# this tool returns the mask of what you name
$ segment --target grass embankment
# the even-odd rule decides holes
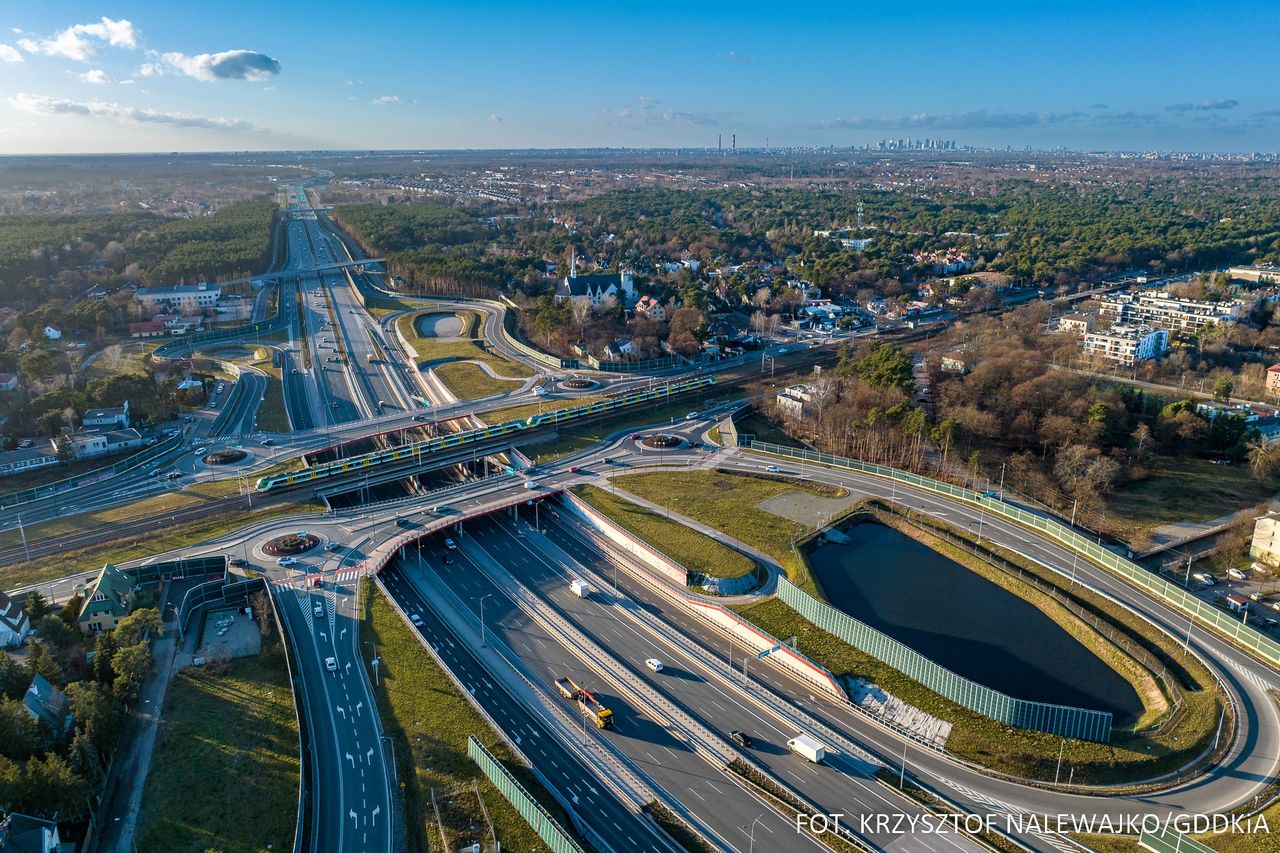
[[[1194,458],[1164,459],[1149,477],[1118,489],[1105,497],[1106,511],[1116,525],[1133,533],[1165,524],[1187,520],[1202,521],[1251,507],[1271,498],[1280,486],[1280,481],[1270,478],[1260,481],[1250,477],[1247,465],[1216,465],[1210,460]]]
[[[518,389],[523,380],[535,374],[532,370],[491,350],[481,334],[482,315],[473,311],[452,313],[428,311],[403,315],[395,322],[401,335],[414,348],[420,368],[434,370],[444,384],[460,399],[473,399]],[[455,316],[463,324],[458,335],[445,337],[425,336],[420,334],[420,324],[423,318]],[[501,379],[490,375],[472,361],[486,364]]]
[[[547,400],[541,403],[523,404],[485,412],[480,415],[487,423],[498,424],[518,419],[522,420],[540,413],[548,413],[589,404],[603,400],[609,399],[609,395],[585,395],[577,398],[555,399]]]
[[[584,423],[575,421],[560,425],[557,436],[549,441],[531,445],[523,450],[537,462],[549,462],[586,449],[604,440],[612,433],[626,429],[668,425],[683,419],[686,414],[703,406],[706,398],[696,395],[683,395],[671,401],[642,404],[610,416]],[[560,408],[570,408],[574,405],[550,407],[544,410],[551,411]]]
[[[286,411],[282,373],[280,368],[272,364],[272,359],[268,358],[251,362],[253,367],[259,370],[266,376],[267,386],[263,395],[263,400],[258,407],[255,424],[259,431],[278,433],[289,433],[292,429]]]
[[[1043,568],[1040,579],[1058,588],[1059,595],[1087,611],[1104,633],[1120,638],[1131,647],[1151,656],[1168,670],[1179,694],[1180,708],[1161,721],[1160,729],[1138,732],[1115,730],[1110,745],[1067,739],[1062,757],[1063,780],[1099,784],[1127,784],[1179,769],[1200,754],[1214,738],[1222,705],[1210,674],[1194,658],[1183,653],[1176,640],[1130,616],[1124,609],[1077,585],[1066,591],[1057,585],[1060,578]],[[799,649],[838,675],[869,680],[906,702],[954,724],[946,747],[956,755],[1003,772],[1046,781],[1054,780],[1062,737],[1011,728],[975,713],[937,695],[905,675],[809,623],[776,598],[738,610],[744,617],[776,636],[797,636]],[[1089,648],[1116,657],[1120,650],[1109,643],[1103,650],[1095,637]],[[944,552],[951,558],[968,556],[953,548]],[[1013,561],[1016,555],[1001,553],[997,555]],[[1033,573],[1035,566],[1017,564]],[[1000,571],[992,566],[983,575]]]
[[[272,506],[249,513],[240,509],[228,510],[204,516],[197,521],[173,524],[163,520],[146,533],[134,534],[104,543],[73,549],[0,568],[0,587],[11,588],[41,582],[76,572],[96,570],[106,563],[119,564],[215,539],[240,528],[271,518],[299,513],[324,511],[320,503],[289,503]],[[170,495],[151,499],[127,507],[80,515],[26,527],[27,541],[96,529],[151,514],[191,505],[191,501],[172,503],[186,495]],[[0,533],[0,546],[11,547],[21,545],[18,533]],[[158,507],[156,501],[170,501],[167,507]],[[149,508],[145,511],[133,511],[144,506]]]
[[[214,849],[226,853],[290,849],[294,835],[300,770],[297,726],[283,649],[277,641],[256,656],[234,660],[221,674],[207,668],[187,668],[178,675],[168,691],[164,718],[144,791],[139,833],[140,849],[196,853]]]
[[[722,578],[735,578],[752,572],[756,564],[751,558],[705,535],[595,486],[581,485],[573,488],[574,493],[616,523],[690,571]]]
[[[797,448],[805,448],[804,444],[786,433],[780,426],[755,411],[735,420],[735,425],[740,436],[750,435],[757,440]]]
[[[491,841],[483,812],[486,808],[503,849],[519,850],[543,849],[544,845],[528,824],[467,757],[467,737],[474,734],[567,830],[570,826],[566,813],[455,687],[377,588],[365,580],[360,642],[367,663],[373,649],[365,643],[376,643],[381,660],[376,694],[382,727],[392,743],[403,796],[408,846],[411,851],[441,850],[440,829],[430,802],[433,789],[452,850],[471,843]],[[475,792],[477,782],[484,809]]]
[[[140,341],[126,342],[109,346],[84,369],[84,376],[86,380],[102,379],[117,375],[126,374],[148,377],[147,358],[153,350],[167,341],[161,338],[145,342]]]
[[[791,546],[791,541],[812,531],[814,527],[792,521],[759,508],[762,502],[788,492],[798,492],[820,497],[841,498],[848,495],[843,489],[812,484],[791,478],[757,476],[706,470],[700,471],[660,472],[627,475],[612,478],[623,489],[723,532],[767,554],[783,566],[791,580],[806,591],[817,594],[816,587],[807,566],[797,558]]]

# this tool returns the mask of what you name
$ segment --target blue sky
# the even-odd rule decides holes
[[[439,148],[712,146],[736,132],[739,146],[850,145],[906,136],[952,138],[963,144],[1126,150],[1276,151],[1280,145],[1280,88],[1274,52],[1280,32],[1275,2],[1051,3],[721,2],[677,3],[451,2],[283,3],[207,0],[203,3],[16,0],[0,11],[0,153],[337,148]]]

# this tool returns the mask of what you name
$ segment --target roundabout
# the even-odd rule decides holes
[[[567,390],[578,391],[592,390],[599,387],[599,383],[594,380],[587,379],[579,377],[573,377],[556,382],[560,387]]]
[[[244,461],[249,458],[249,453],[241,449],[230,448],[211,452],[203,456],[200,460],[203,464],[213,466],[218,466],[235,464]]]
[[[320,545],[320,537],[314,534],[303,532],[299,532],[275,537],[263,543],[260,548],[264,553],[272,557],[293,556],[309,552]]]
[[[666,433],[654,433],[639,440],[636,445],[641,448],[664,451],[678,449],[686,444],[686,440],[679,436]]]

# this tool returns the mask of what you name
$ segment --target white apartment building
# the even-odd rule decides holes
[[[1100,300],[1100,317],[1113,319],[1116,324],[1144,326],[1172,331],[1192,334],[1209,325],[1238,321],[1247,311],[1249,306],[1243,301],[1222,302],[1193,300],[1174,297],[1166,292],[1154,292],[1120,295]]]
[[[786,388],[775,396],[777,404],[787,417],[794,419],[804,417],[806,413],[806,407],[816,403],[819,398],[819,390],[812,385],[798,384]]]
[[[215,306],[221,296],[221,287],[217,284],[200,283],[192,285],[182,285],[166,287],[151,287],[139,288],[135,293],[135,298],[141,302],[151,301],[166,310],[187,314],[194,314]]]
[[[1097,356],[1124,366],[1131,366],[1138,361],[1159,358],[1168,351],[1169,330],[1117,325],[1106,331],[1090,332],[1084,335],[1082,349],[1086,354]]]

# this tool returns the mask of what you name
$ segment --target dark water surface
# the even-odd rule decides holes
[[[956,673],[1016,698],[1112,712],[1116,726],[1133,722],[1142,712],[1141,700],[1129,683],[1034,606],[885,524],[860,523],[846,530],[850,544],[824,544],[811,551],[808,559],[830,603]]]

